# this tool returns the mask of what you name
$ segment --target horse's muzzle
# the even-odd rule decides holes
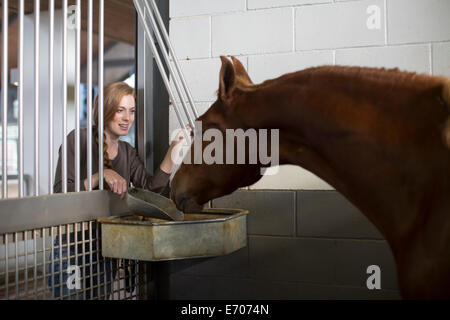
[[[174,202],[178,210],[179,210],[185,213],[197,213],[202,211],[203,207],[203,206],[196,203],[194,199],[185,193],[179,194],[180,195],[175,194],[172,189],[171,196],[171,198]]]

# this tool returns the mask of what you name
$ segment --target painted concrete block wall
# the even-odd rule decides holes
[[[198,259],[171,262],[170,297],[174,299],[399,299],[395,262],[390,248],[377,229],[350,203],[335,191],[243,190],[212,201],[213,208],[244,208],[251,211],[247,218],[248,246],[229,255],[214,258]],[[367,267],[375,264],[381,268],[381,290],[369,290],[365,284],[368,278]]]
[[[287,73],[318,65],[353,65],[394,68],[415,72],[450,76],[450,20],[447,16],[450,11],[450,1],[445,0],[234,0],[170,0],[170,36],[185,75],[201,114],[215,101],[220,67],[219,55],[233,55],[240,58],[255,83]],[[283,166],[277,175],[264,177],[250,189],[329,190],[333,188],[311,173],[298,167]],[[171,109],[170,130],[180,127]]]

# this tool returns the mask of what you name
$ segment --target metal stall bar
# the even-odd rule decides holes
[[[146,22],[144,14],[142,8],[137,0],[133,0],[137,12],[140,18],[146,34],[154,57],[166,88],[173,103],[175,112],[180,125],[182,128],[187,142],[190,143],[191,140],[189,135],[187,134],[187,130],[181,117],[177,103],[169,82],[168,77],[166,73],[155,44],[149,28]],[[194,129],[194,127],[191,128]]]
[[[54,32],[54,0],[50,0],[49,3],[49,193],[53,195],[53,172],[54,168],[53,159],[53,107],[54,109],[53,100],[53,85],[54,87],[53,78],[53,63],[54,57],[53,52],[54,44],[53,46]]]
[[[2,118],[2,197],[7,199],[7,183],[7,164],[8,160],[7,153],[7,119],[8,101],[7,97],[8,93],[8,30],[8,0],[3,0],[3,13],[2,20],[3,26],[2,31],[2,46],[3,50],[2,55],[2,105],[3,109]]]
[[[42,257],[43,261],[42,260],[43,266],[43,273],[42,286],[44,289],[43,294],[43,298],[45,301],[46,297],[46,292],[45,288],[46,286],[45,282],[46,278],[46,247],[45,243],[46,235],[46,228],[42,228],[42,247],[43,253]]]
[[[63,33],[62,56],[62,60],[63,94],[63,108],[62,113],[63,117],[62,122],[62,159],[61,163],[62,177],[62,189],[63,193],[67,193],[67,12],[68,0],[63,0]]]
[[[19,296],[19,267],[18,248],[18,235],[16,231],[14,234],[15,253],[15,296],[17,300]]]
[[[33,271],[33,288],[34,298],[36,301],[37,297],[37,244],[36,240],[37,234],[36,230],[33,230],[33,247],[34,251],[33,256],[34,260]]]
[[[93,48],[92,44],[93,36],[93,0],[88,0],[88,30],[87,34],[88,38],[87,43],[88,50],[87,57],[87,146],[93,146],[92,145],[92,68]],[[88,147],[87,150],[87,190],[90,191],[92,190],[92,148]]]
[[[158,28],[158,26],[155,21],[152,10],[151,9],[146,1],[143,1],[148,13],[153,31],[160,46],[163,57],[169,70],[169,73],[172,78],[174,85],[179,97],[184,111],[191,128],[194,128],[194,121],[196,117],[194,115],[194,120],[193,120],[187,108],[183,94],[181,91],[180,86],[177,75],[174,71],[170,62],[170,58],[168,54],[167,55],[167,50]]]
[[[99,57],[98,62],[98,85],[99,89],[98,98],[98,127],[99,167],[99,189],[103,191],[104,185],[103,181],[104,175],[103,164],[104,160],[103,153],[103,127],[104,123],[103,118],[104,88],[104,71],[103,67],[104,61],[104,0],[99,0],[99,38],[98,53]]]
[[[8,247],[8,234],[5,234],[4,236],[5,238],[5,242],[4,240],[5,246],[5,294],[7,298],[9,295],[9,267],[8,254],[9,256]]]
[[[25,297],[28,297],[28,259],[29,255],[28,254],[28,231],[25,231],[23,232],[24,236],[24,250],[25,254],[24,258],[25,262],[24,278],[25,290]]]
[[[173,60],[175,66],[186,94],[192,110],[194,114],[195,119],[199,117],[195,104],[193,100],[192,95],[188,87],[182,71],[179,65],[178,60],[172,45],[169,37],[167,31],[164,26],[164,23],[161,16],[156,4],[154,0],[150,0],[151,5],[157,21],[159,26],[161,29],[164,38],[166,42]],[[148,8],[148,4],[146,2],[146,6],[150,12],[152,11]]]
[[[75,173],[75,192],[80,192],[80,71],[81,33],[81,0],[76,0],[76,48],[75,71],[75,78],[76,76],[75,85],[75,103],[76,107],[75,122]]]
[[[34,5],[35,14],[34,37],[34,52],[35,56],[34,65],[34,104],[35,109],[34,134],[34,157],[35,155],[34,167],[35,195],[39,197],[39,104],[39,67],[40,63],[39,50],[39,43],[40,39],[39,35],[40,23],[40,0],[35,0]]]
[[[18,99],[18,126],[19,144],[18,148],[19,172],[19,181],[18,185],[19,191],[19,198],[22,198],[24,195],[24,139],[23,122],[23,118],[24,102],[23,104],[24,94],[23,86],[24,80],[24,52],[23,48],[24,32],[24,0],[19,0],[19,43],[18,58],[19,76]]]
[[[89,221],[89,227],[88,225],[89,231],[89,267],[90,273],[89,271],[91,287],[90,288],[90,297],[93,297],[94,290],[93,288],[94,284],[93,269],[93,254],[92,256],[93,248],[92,244],[93,240],[92,231],[93,225],[92,221]]]

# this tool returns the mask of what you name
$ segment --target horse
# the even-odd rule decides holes
[[[292,164],[305,168],[331,185],[359,209],[375,226],[388,242],[396,262],[400,295],[405,299],[450,299],[450,78],[405,72],[393,69],[338,66],[318,66],[287,74],[255,85],[238,59],[222,56],[217,99],[205,113],[196,120],[202,122],[202,131],[214,128],[224,133],[226,129],[279,129],[279,164]],[[231,193],[238,188],[253,184],[261,178],[264,164],[196,164],[192,162],[180,165],[171,183],[171,197],[179,209],[183,210],[190,204],[201,205],[212,199]],[[201,145],[203,149],[209,144],[204,140]]]

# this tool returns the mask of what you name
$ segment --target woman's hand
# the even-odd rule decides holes
[[[181,128],[175,137],[171,142],[171,146],[179,146],[181,147],[185,142],[186,141],[185,136],[182,129]],[[187,133],[187,134],[191,136],[192,134],[192,129],[189,124],[186,125]]]
[[[161,170],[167,173],[171,173],[176,163],[180,156],[180,152],[183,146],[185,145],[186,141],[183,131],[181,128],[173,140],[172,140],[167,153],[163,161],[160,166]],[[186,126],[188,136],[189,135],[192,136],[192,129],[188,123]]]
[[[121,200],[125,197],[127,190],[127,184],[126,180],[113,170],[109,169],[105,169],[104,172],[104,179],[113,193],[115,193],[121,196]]]

